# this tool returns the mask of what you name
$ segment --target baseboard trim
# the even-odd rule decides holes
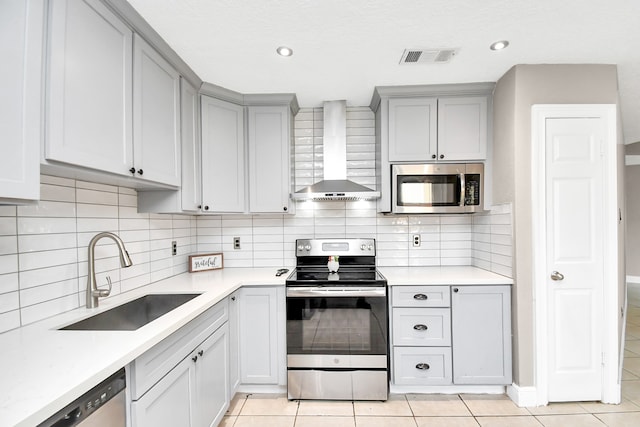
[[[537,392],[536,387],[521,387],[516,384],[511,384],[513,385],[507,386],[507,394],[516,405],[520,407],[534,407],[539,406],[537,402]]]
[[[390,384],[390,394],[462,394],[466,393],[471,394],[505,394],[505,386],[493,385],[449,385],[433,386],[399,385]]]
[[[255,385],[247,384],[240,384],[235,392],[240,393],[253,393],[276,394],[287,394],[287,387],[284,385],[265,385],[253,384]]]

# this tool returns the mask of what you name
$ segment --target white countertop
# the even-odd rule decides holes
[[[440,267],[378,267],[378,269],[387,280],[388,284],[392,286],[407,285],[462,285],[466,284],[481,285],[492,285],[513,284],[513,279],[485,270],[471,266],[442,266]]]
[[[133,360],[241,286],[262,285],[284,285],[287,274],[275,278],[276,268],[231,268],[207,272],[187,273],[157,282],[132,291],[106,299],[101,299],[99,309],[80,308],[0,335],[0,385],[0,426],[33,426],[45,420],[66,405]],[[59,331],[58,328],[109,309],[147,293],[170,293],[204,292],[200,295],[156,320],[134,331]]]
[[[284,285],[288,273],[275,278],[276,268],[231,268],[220,270],[175,276],[108,299],[101,299],[99,309],[80,308],[0,335],[0,360],[2,368],[0,374],[0,426],[33,426],[43,421],[107,377],[133,360],[237,289],[242,286]],[[147,294],[204,292],[195,298],[135,331],[60,331],[56,329]],[[512,284],[512,279],[473,267],[379,267],[390,285]]]

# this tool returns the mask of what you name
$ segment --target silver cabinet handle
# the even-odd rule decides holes
[[[561,281],[564,279],[564,275],[561,273],[557,271],[553,271],[550,277],[551,277],[552,280],[557,281]]]
[[[414,330],[423,331],[427,330],[428,328],[426,325],[422,324],[417,324],[413,326],[413,328]]]
[[[416,365],[416,369],[422,370],[426,370],[430,369],[430,365],[426,363],[419,363]]]
[[[421,294],[415,294],[413,297],[414,299],[419,300],[427,300],[428,298],[428,296],[424,294],[420,293]]]

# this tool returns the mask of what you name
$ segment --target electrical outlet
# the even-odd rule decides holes
[[[172,244],[172,254],[173,256],[177,255],[177,241],[172,241],[171,246]]]
[[[420,247],[421,245],[421,236],[418,234],[414,235],[413,236],[413,247]]]
[[[233,240],[234,249],[239,249],[241,248],[240,241],[240,237],[234,237]]]

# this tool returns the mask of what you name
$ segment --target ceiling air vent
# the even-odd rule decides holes
[[[453,56],[457,54],[457,49],[405,49],[401,58],[400,64],[419,64],[442,63],[446,63],[450,61]]]

